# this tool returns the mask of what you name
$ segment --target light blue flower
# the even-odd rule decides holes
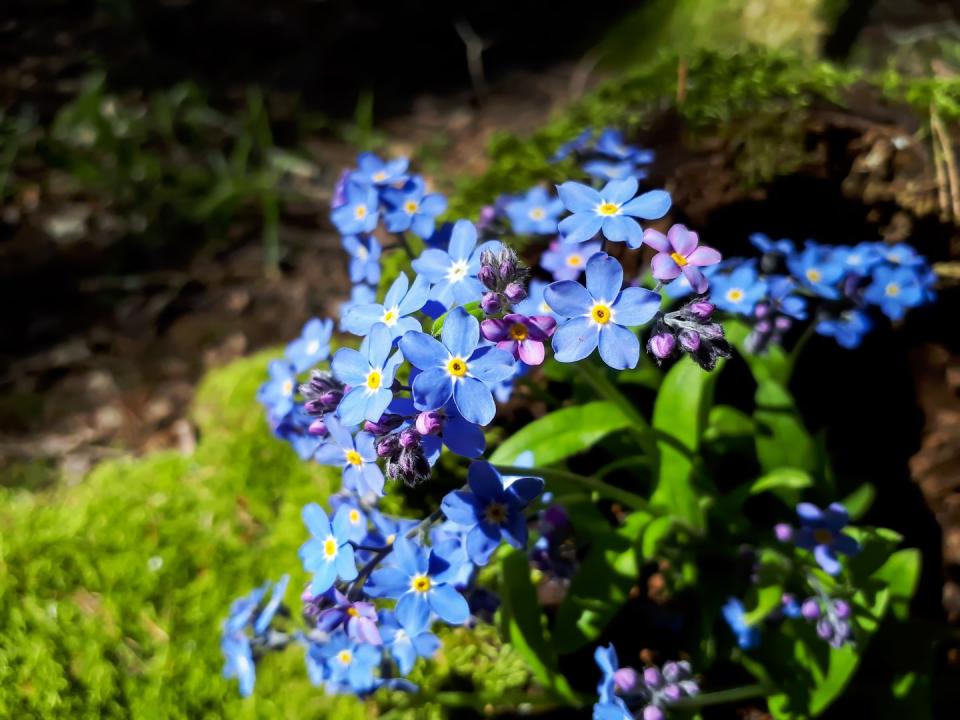
[[[752,261],[747,261],[734,268],[730,273],[724,273],[718,272],[710,276],[711,292],[711,299],[717,307],[728,312],[749,315],[753,313],[757,303],[765,297],[767,290],[766,283],[758,274]]]
[[[408,316],[422,309],[427,300],[430,286],[429,282],[424,276],[417,276],[410,287],[406,273],[401,272],[394,281],[387,292],[382,304],[371,302],[353,304],[344,315],[343,328],[347,331],[357,335],[367,335],[375,323],[382,323],[389,329],[392,340],[401,337],[405,332],[422,329],[420,321]]]
[[[383,610],[380,614],[380,629],[384,644],[396,662],[401,675],[407,675],[412,669],[418,657],[432,658],[441,647],[441,641],[425,627],[416,626],[406,627],[400,623],[393,611]]]
[[[371,286],[364,284],[356,284],[351,287],[350,299],[340,304],[340,321],[339,326],[342,332],[347,330],[345,324],[347,315],[354,306],[369,304],[376,302],[376,290]]]
[[[380,186],[401,183],[407,180],[406,172],[408,168],[409,162],[407,158],[401,157],[391,160],[385,161],[373,153],[369,152],[363,152],[357,156],[357,169],[351,173],[351,178],[358,182]]]
[[[861,344],[864,337],[872,328],[873,324],[867,314],[857,309],[848,309],[837,316],[818,321],[816,325],[816,332],[821,335],[834,338],[839,345],[847,349],[855,349]]]
[[[879,306],[883,313],[893,320],[902,320],[908,309],[924,304],[924,294],[916,269],[908,266],[879,266],[874,269],[871,282],[864,292],[864,299],[869,303]]]
[[[847,249],[843,257],[845,268],[851,272],[861,276],[868,275],[874,266],[883,261],[884,258],[882,249],[879,243],[867,242],[862,242],[851,248]]]
[[[310,653],[315,653],[317,660],[325,665],[326,670],[324,674],[325,686],[328,691],[333,693],[348,692],[359,695],[365,695],[376,689],[380,685],[374,671],[379,668],[382,657],[381,649],[371,644],[354,642],[342,631],[333,634],[327,643],[312,643]]]
[[[534,234],[549,235],[556,234],[558,219],[563,210],[563,205],[558,198],[551,197],[543,187],[537,186],[528,191],[525,196],[507,203],[504,209],[511,223],[514,232],[520,234]]]
[[[372,186],[356,182],[351,179],[345,185],[345,202],[331,212],[331,218],[334,224],[342,235],[352,235],[371,232],[376,228],[379,218],[378,199],[376,190]]]
[[[809,241],[802,251],[787,258],[787,265],[791,273],[802,285],[818,295],[827,299],[836,299],[840,297],[840,291],[838,285],[845,272],[845,252],[840,249],[835,250]]]
[[[431,237],[434,233],[435,219],[447,209],[447,199],[441,194],[426,194],[424,180],[419,177],[412,177],[402,189],[390,188],[383,191],[383,199],[391,209],[385,215],[386,228],[393,233],[403,232],[409,229],[417,236],[424,239]]]
[[[296,369],[289,361],[275,360],[268,365],[268,372],[271,378],[259,388],[257,395],[259,402],[267,407],[270,417],[278,422],[294,410],[294,399],[297,388],[297,374]]]
[[[379,281],[381,271],[380,264],[381,248],[379,243],[373,236],[357,235],[350,235],[343,238],[342,245],[350,256],[349,275],[352,283],[365,283],[375,286]]]
[[[356,425],[367,419],[372,422],[378,421],[393,398],[392,387],[396,370],[403,361],[403,357],[399,352],[389,355],[392,345],[391,330],[384,323],[376,323],[361,343],[359,351],[348,348],[338,349],[330,365],[334,375],[351,389],[342,399],[337,409],[337,414],[345,425]]]
[[[304,325],[299,338],[287,345],[285,355],[291,362],[298,373],[306,371],[328,357],[330,352],[329,343],[333,329],[333,322],[329,319],[312,318]]]
[[[600,232],[610,241],[627,243],[629,247],[636,248],[641,245],[643,237],[642,229],[634,217],[656,219],[664,216],[671,206],[670,194],[661,190],[650,191],[635,197],[638,185],[635,178],[610,181],[602,190],[598,191],[586,185],[570,181],[558,186],[559,196],[565,207],[573,214],[563,219],[558,226],[564,242],[578,243],[590,240]]]
[[[480,269],[480,256],[483,250],[496,248],[500,244],[492,240],[477,247],[477,231],[473,224],[465,220],[458,220],[454,226],[447,251],[432,247],[427,249],[411,264],[414,270],[428,279],[433,285],[430,295],[431,299],[436,300],[448,308],[454,304],[463,305],[480,299],[485,288],[476,277]]]
[[[415,405],[419,410],[435,410],[444,406],[452,397],[460,414],[468,421],[480,425],[487,425],[493,418],[497,409],[490,390],[499,382],[511,376],[514,370],[514,359],[510,354],[495,348],[479,348],[480,336],[478,321],[459,306],[447,315],[441,334],[441,342],[422,332],[408,332],[400,339],[400,348],[407,360],[421,371],[412,381],[412,392]]]
[[[305,570],[313,574],[309,592],[314,596],[319,596],[330,588],[338,578],[346,582],[352,582],[358,574],[350,538],[349,508],[341,507],[334,516],[332,524],[323,509],[317,503],[311,503],[303,507],[302,518],[312,536],[299,549],[298,554]]]
[[[585,269],[587,261],[595,254],[601,250],[601,243],[591,242],[583,244],[570,244],[553,241],[541,257],[541,267],[551,272],[554,280],[576,280]]]
[[[317,463],[343,467],[343,484],[345,488],[353,491],[362,496],[369,494],[383,495],[384,476],[376,462],[375,437],[368,432],[358,432],[355,438],[336,418],[327,415],[324,420],[329,436],[328,440],[318,448],[315,457]]]
[[[760,642],[760,632],[758,628],[745,622],[745,608],[742,602],[735,598],[730,598],[722,609],[724,618],[736,637],[738,646],[742,649],[749,650],[758,646]]]
[[[587,357],[599,346],[600,356],[607,365],[616,369],[634,368],[638,362],[640,349],[638,337],[626,328],[644,324],[654,316],[660,307],[660,295],[646,289],[630,287],[621,290],[624,273],[619,262],[605,253],[596,253],[587,263],[585,287],[576,282],[567,280],[553,283],[545,290],[544,298],[554,312],[567,320],[558,326],[552,338],[556,359],[561,362],[575,362]]]

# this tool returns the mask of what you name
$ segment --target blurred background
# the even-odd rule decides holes
[[[7,0],[0,11],[0,497],[0,586],[0,716],[144,716],[217,716],[233,696],[203,679],[217,674],[216,622],[231,595],[293,565],[296,542],[296,511],[322,474],[299,466],[268,436],[253,397],[267,356],[314,315],[332,315],[350,290],[338,236],[327,218],[331,187],[359,149],[409,155],[436,188],[452,196],[454,210],[472,216],[499,180],[515,174],[520,189],[530,184],[522,139],[582,120],[641,128],[643,143],[658,152],[652,175],[674,193],[676,208],[715,245],[731,255],[744,250],[748,232],[841,243],[870,239],[907,240],[938,264],[942,302],[887,344],[882,339],[859,353],[819,355],[815,366],[823,382],[804,410],[814,425],[883,416],[887,456],[839,455],[856,474],[892,472],[900,483],[885,501],[928,558],[920,602],[927,617],[960,620],[960,339],[956,283],[960,275],[960,4],[943,0],[614,0],[601,5],[528,0],[351,2],[347,0]],[[282,668],[257,693],[290,684]],[[842,383],[851,372],[869,380],[859,391]],[[300,697],[307,717],[314,701],[305,686]],[[769,68],[780,68],[777,87],[766,87]],[[482,669],[482,661],[466,652],[461,661]]]

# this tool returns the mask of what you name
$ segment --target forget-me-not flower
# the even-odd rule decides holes
[[[377,495],[383,495],[384,477],[376,461],[375,437],[368,432],[359,432],[355,437],[334,417],[328,415],[324,419],[329,436],[327,441],[318,448],[315,457],[316,461],[321,464],[343,467],[343,484],[345,488],[355,491],[361,496],[371,493]]]
[[[270,379],[259,388],[257,395],[259,402],[267,407],[272,418],[279,420],[288,415],[294,408],[294,399],[297,387],[297,374],[296,369],[289,361],[276,360],[269,362],[268,369]]]
[[[728,312],[746,315],[752,314],[756,305],[766,295],[766,283],[758,274],[753,262],[748,261],[741,264],[728,273],[716,273],[710,276],[711,292],[711,299],[717,307]]]
[[[553,241],[547,250],[542,254],[540,263],[543,268],[551,272],[554,280],[576,280],[585,269],[587,261],[595,254],[601,251],[601,244],[597,242],[590,242],[583,244],[570,244]]]
[[[478,321],[461,307],[457,307],[448,314],[443,325],[440,342],[423,332],[408,332],[400,340],[400,348],[405,358],[421,371],[412,381],[412,392],[415,405],[419,410],[434,410],[444,406],[452,397],[461,415],[470,422],[486,426],[493,418],[496,411],[491,388],[514,373],[514,359],[509,354],[495,348],[479,348],[480,334]]]
[[[318,596],[326,592],[338,578],[346,582],[354,580],[358,574],[355,561],[353,548],[350,542],[350,531],[347,508],[343,507],[335,513],[332,524],[323,509],[317,503],[311,503],[303,507],[302,517],[312,537],[301,546],[298,553],[306,571],[313,573],[310,589],[311,595]]]
[[[824,511],[810,503],[799,503],[796,509],[802,526],[792,536],[797,547],[812,551],[817,562],[824,571],[831,575],[837,575],[842,569],[836,553],[852,556],[860,551],[859,543],[841,530],[849,524],[849,515],[845,507],[838,503],[832,503]]]
[[[506,204],[504,210],[511,223],[514,232],[518,234],[532,234],[551,235],[557,232],[558,219],[564,208],[560,200],[551,196],[544,188],[537,186],[529,190],[525,196],[511,201]]]
[[[329,343],[333,329],[333,322],[329,319],[312,318],[304,325],[300,337],[287,345],[285,355],[291,362],[298,373],[306,371],[329,356]]]
[[[352,235],[371,232],[376,228],[379,217],[378,197],[375,188],[370,185],[355,182],[351,179],[346,184],[344,190],[344,203],[332,211],[331,218],[334,224],[342,235]]]
[[[474,225],[466,220],[458,220],[454,225],[447,250],[429,248],[411,263],[414,270],[428,279],[433,285],[430,297],[449,308],[454,304],[463,305],[473,301],[479,300],[484,290],[482,283],[476,277],[480,269],[480,256],[483,250],[500,245],[494,241],[484,243],[477,247],[477,231]]]
[[[572,214],[559,222],[559,230],[565,243],[578,243],[588,241],[600,232],[609,240],[616,242],[626,242],[632,249],[640,246],[643,235],[640,225],[634,218],[653,219],[663,217],[672,205],[669,193],[661,190],[653,190],[635,197],[638,185],[636,178],[627,179],[610,181],[600,192],[584,184],[568,181],[558,186],[559,196],[564,205]]]
[[[347,251],[350,257],[349,268],[349,275],[352,283],[365,283],[375,286],[379,281],[381,270],[380,266],[381,246],[374,236],[363,235],[350,235],[343,238],[342,243],[343,248]]]
[[[545,300],[556,314],[568,319],[558,326],[552,337],[552,343],[556,359],[561,362],[575,362],[588,356],[599,346],[600,356],[606,364],[615,369],[634,368],[639,360],[640,345],[636,335],[626,328],[644,324],[654,316],[660,307],[660,297],[657,293],[641,288],[629,287],[621,290],[624,273],[619,262],[605,253],[597,253],[588,262],[586,272],[586,287],[574,281],[559,281],[548,286],[544,294]]]
[[[425,626],[406,627],[400,623],[393,611],[383,610],[380,614],[380,622],[381,634],[385,645],[396,662],[401,675],[407,675],[412,669],[418,657],[432,658],[441,647],[441,641]]]
[[[416,176],[408,181],[403,188],[389,188],[383,191],[383,199],[391,208],[385,215],[386,228],[391,232],[403,232],[409,229],[420,238],[426,239],[433,236],[436,218],[447,209],[447,199],[442,195],[437,193],[427,194],[423,179]]]
[[[312,645],[326,667],[325,680],[327,689],[332,692],[347,691],[359,695],[363,695],[373,691],[378,685],[374,672],[379,667],[382,657],[381,649],[371,644],[354,642],[344,632],[337,632],[325,643]]]
[[[721,254],[716,250],[706,246],[700,246],[697,233],[689,230],[683,225],[675,224],[668,231],[667,236],[651,228],[644,231],[643,242],[657,251],[651,262],[651,269],[653,277],[660,281],[669,282],[683,274],[696,293],[703,293],[709,288],[709,283],[699,267],[714,265],[721,261]]]
[[[864,299],[869,303],[879,306],[882,312],[893,320],[899,320],[903,318],[908,308],[916,307],[924,303],[924,294],[915,268],[908,266],[889,266],[883,265],[875,268],[872,275],[872,280],[864,292]]]
[[[408,158],[400,157],[391,160],[385,161],[372,152],[363,152],[357,156],[357,169],[351,173],[351,178],[363,183],[367,183],[378,186],[389,185],[405,182],[407,178],[406,172],[409,164]]]
[[[402,355],[398,352],[390,356],[390,351],[393,347],[391,331],[384,323],[376,323],[361,343],[359,351],[351,348],[341,348],[335,354],[330,365],[335,376],[350,388],[339,404],[337,413],[345,425],[357,425],[365,419],[374,422],[380,419],[393,397],[392,387],[396,370],[403,361]]]
[[[837,317],[829,317],[818,321],[815,328],[817,334],[834,338],[839,345],[847,349],[854,349],[860,346],[864,337],[872,328],[873,324],[868,315],[859,309],[854,308],[841,312]]]
[[[736,598],[730,598],[722,609],[724,618],[736,637],[738,646],[742,649],[749,650],[758,646],[760,642],[760,629],[753,625],[748,625],[745,621],[746,610],[742,602]]]
[[[803,251],[787,257],[787,265],[792,275],[806,287],[819,296],[829,299],[836,299],[840,297],[840,291],[837,286],[845,272],[844,261],[844,252],[831,249],[809,241]]]
[[[417,275],[411,287],[405,273],[401,271],[388,290],[382,304],[373,302],[353,304],[344,315],[343,328],[356,335],[367,335],[375,323],[383,323],[390,331],[391,339],[395,339],[412,330],[422,330],[419,320],[408,316],[422,309],[427,300],[430,287],[429,281],[425,277]]]

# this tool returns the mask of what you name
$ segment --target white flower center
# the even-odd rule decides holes
[[[383,323],[389,327],[393,327],[397,322],[399,318],[398,306],[393,307],[385,310],[381,319]]]
[[[467,260],[458,260],[451,264],[447,272],[446,279],[452,284],[462,282],[469,272],[469,266]]]
[[[319,340],[313,340],[308,343],[306,348],[307,354],[312,355],[316,354],[320,348],[320,344]]]

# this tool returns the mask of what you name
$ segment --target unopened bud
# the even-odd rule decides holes
[[[482,284],[490,290],[496,290],[497,282],[497,276],[495,270],[489,265],[485,264],[479,269],[478,278]]]
[[[678,702],[684,695],[683,691],[679,685],[675,684],[667,684],[661,692],[663,696],[670,703]]]
[[[521,301],[527,297],[527,292],[523,285],[516,283],[509,283],[504,290],[504,294],[511,303],[516,303]]]
[[[418,447],[421,439],[420,434],[415,430],[408,428],[402,431],[399,436],[399,440],[400,446],[406,449]]]
[[[808,620],[814,620],[820,618],[820,608],[819,603],[815,598],[806,599],[801,606],[801,616]]]
[[[512,279],[516,271],[516,265],[512,261],[509,260],[499,263],[499,271],[500,277],[506,280]]]
[[[383,414],[377,422],[365,421],[364,425],[364,429],[374,435],[386,435],[394,430],[402,424],[403,419],[400,415],[394,414]]]
[[[845,600],[836,600],[833,604],[835,614],[839,618],[844,620],[849,618],[851,614],[851,607]]]
[[[376,449],[378,457],[389,457],[395,454],[399,449],[399,438],[396,434],[384,436],[377,444]]]
[[[675,348],[676,342],[675,337],[670,333],[659,333],[652,336],[648,343],[648,349],[657,359],[662,360],[671,356]]]
[[[779,523],[774,526],[774,534],[778,541],[786,543],[792,541],[794,532],[793,527],[785,523]]]
[[[701,340],[700,336],[697,332],[688,330],[682,330],[679,336],[679,341],[682,348],[688,352],[695,352],[700,349]]]
[[[658,689],[663,683],[663,677],[659,669],[655,667],[649,667],[644,669],[643,675],[644,683],[649,687],[653,689]]]
[[[415,426],[418,432],[422,435],[430,435],[438,433],[442,429],[443,423],[441,415],[435,411],[426,411],[419,414],[416,419]]]
[[[327,437],[329,434],[326,424],[322,418],[317,418],[308,426],[308,434],[319,437]]]
[[[660,708],[654,705],[648,705],[643,709],[642,714],[643,720],[665,720],[666,716],[664,711]]]
[[[724,330],[722,325],[718,323],[708,323],[698,327],[697,331],[702,339],[713,340],[724,337]]]
[[[489,292],[484,294],[481,300],[481,307],[486,314],[492,315],[501,312],[501,303],[498,294],[494,292]]]
[[[690,304],[687,309],[691,314],[701,319],[708,319],[713,313],[716,307],[712,303],[705,301],[697,301]]]

